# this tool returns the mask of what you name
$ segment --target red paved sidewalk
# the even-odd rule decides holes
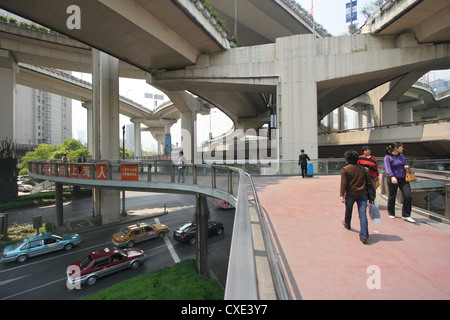
[[[400,218],[401,214],[397,210],[397,219],[388,219],[385,203],[380,197],[378,201],[382,218],[381,223],[375,224],[369,219],[369,241],[366,246],[359,241],[359,221],[356,207],[353,212],[351,231],[345,229],[342,224],[344,216],[344,207],[339,198],[339,188],[340,176],[319,176],[307,179],[299,177],[276,177],[266,176],[253,178],[257,187],[258,195],[262,208],[266,211],[282,250],[280,259],[285,263],[285,267],[292,284],[294,299],[389,299],[450,299],[450,226],[442,224],[433,225],[431,221],[418,215],[411,215],[418,221],[414,224],[404,221]],[[372,286],[380,285],[380,288],[369,289],[367,283]],[[373,270],[367,268],[371,266],[375,266]]]

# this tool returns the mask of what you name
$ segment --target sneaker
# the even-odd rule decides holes
[[[411,223],[415,223],[416,222],[413,218],[409,217],[402,217],[402,219]]]
[[[360,238],[360,240],[363,244],[367,244],[368,240],[366,239]]]
[[[389,215],[388,214],[389,218],[394,219],[396,218],[395,215]]]

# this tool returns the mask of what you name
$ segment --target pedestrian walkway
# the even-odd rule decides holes
[[[413,217],[417,222],[413,224],[402,220],[399,209],[396,219],[388,219],[384,198],[377,196],[382,220],[378,225],[369,219],[369,231],[370,237],[367,245],[362,244],[359,239],[359,219],[355,208],[350,231],[343,227],[344,207],[339,198],[339,190],[340,176],[320,176],[304,179],[298,176],[290,177],[264,176],[266,177],[253,177],[262,209],[267,215],[268,221],[275,231],[275,236],[287,277],[290,283],[293,298],[309,300],[320,299],[370,300],[375,299],[417,299],[446,300],[450,299],[450,226],[442,223],[434,223],[429,219],[413,213]]]

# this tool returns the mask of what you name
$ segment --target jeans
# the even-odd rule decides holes
[[[395,210],[396,196],[399,187],[403,195],[402,217],[410,217],[412,208],[412,195],[411,188],[409,183],[405,181],[405,178],[397,178],[398,184],[392,184],[391,180],[389,176],[387,180],[388,190],[388,205],[387,203],[388,214],[395,217]]]
[[[185,172],[186,168],[178,168],[178,177],[177,182],[180,183],[185,183]]]
[[[351,221],[352,216],[353,206],[356,201],[358,209],[360,224],[360,235],[359,233],[361,239],[368,239],[369,237],[368,226],[368,222],[366,212],[368,199],[367,195],[356,195],[352,196],[348,194],[345,198],[345,225],[350,227]]]

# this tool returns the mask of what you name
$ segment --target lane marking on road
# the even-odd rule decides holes
[[[11,282],[15,282],[13,281],[19,280],[26,277],[31,276],[31,274],[27,274],[29,275],[20,276],[22,277],[13,278],[8,280],[2,281],[0,282],[0,286],[2,286]]]
[[[179,263],[181,261],[176,252],[167,235],[166,237],[165,235],[164,240],[172,257],[175,263]],[[160,224],[160,222],[158,218],[155,218],[155,220],[156,224]]]
[[[65,278],[56,280],[52,282],[36,287],[34,287],[30,289],[14,294],[7,297],[4,297],[0,299],[2,300],[7,300],[17,296],[23,294],[39,289],[53,284],[58,282],[65,281],[63,280],[67,281],[67,280],[66,276]]]

